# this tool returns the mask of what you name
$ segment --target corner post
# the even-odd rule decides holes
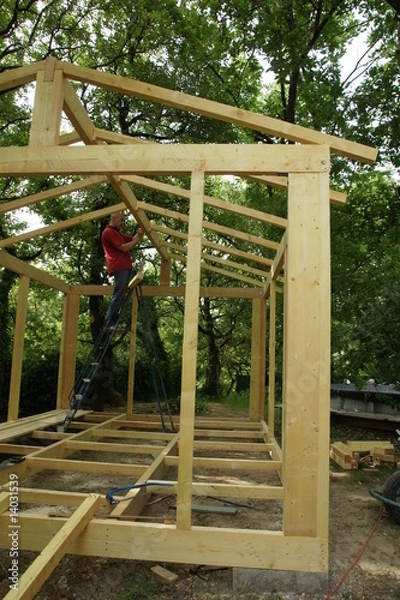
[[[284,414],[284,485],[285,489],[283,527],[284,535],[311,536],[324,540],[324,564],[321,569],[327,569],[328,509],[329,493],[329,432],[330,410],[330,250],[329,161],[329,149],[320,147],[315,150],[321,157],[321,172],[291,173],[289,177],[288,218],[288,245],[285,274],[285,377],[283,410]]]

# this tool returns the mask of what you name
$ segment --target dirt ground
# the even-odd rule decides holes
[[[364,468],[345,472],[331,461],[330,472],[330,542],[329,581],[326,593],[312,595],[301,590],[282,593],[279,589],[265,589],[261,594],[247,588],[232,590],[232,569],[165,563],[161,565],[178,576],[176,583],[167,584],[159,580],[152,572],[153,563],[112,559],[66,556],[56,568],[35,598],[39,600],[125,600],[249,600],[299,598],[314,600],[329,598],[352,600],[387,600],[400,599],[400,527],[384,514],[383,505],[369,494],[371,489],[381,489],[394,470],[389,467]],[[208,515],[202,512],[193,516],[196,523],[226,525],[226,519],[233,519],[235,527],[246,527],[281,529],[281,506],[279,501],[269,501],[268,510],[259,502],[253,500],[250,507],[236,506],[230,516]],[[104,493],[122,481],[115,482],[109,477],[104,481],[84,478],[81,473],[41,473],[32,477],[29,486]],[[340,426],[332,431],[332,440],[388,439],[397,443],[391,435]],[[163,497],[157,496],[147,510],[148,514],[174,517],[173,498],[167,494]],[[0,552],[0,597],[4,597],[8,590],[8,576],[9,558],[7,549]],[[35,556],[33,552],[20,552],[20,574],[31,563]],[[362,554],[355,566],[346,574],[361,552]],[[207,498],[204,503],[209,504],[214,501]],[[376,525],[372,538],[367,539]],[[335,591],[343,578],[343,584]]]

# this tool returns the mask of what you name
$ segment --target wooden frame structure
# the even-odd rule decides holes
[[[3,456],[20,455],[25,460],[0,471],[1,548],[9,548],[8,530],[12,513],[10,478],[18,483],[19,548],[42,552],[19,581],[19,597],[31,597],[65,553],[268,569],[326,572],[328,568],[328,484],[330,368],[330,261],[329,220],[330,202],[343,203],[346,195],[329,188],[330,153],[372,164],[377,154],[372,148],[208,100],[50,59],[0,75],[0,91],[31,83],[37,85],[28,147],[0,148],[0,176],[29,177],[61,174],[81,177],[66,185],[0,205],[1,214],[108,182],[120,195],[121,203],[0,241],[0,266],[18,273],[20,281],[7,423],[0,424],[0,449]],[[69,433],[56,433],[52,428],[62,422],[74,382],[79,303],[81,295],[112,293],[111,287],[71,285],[8,254],[7,246],[104,216],[122,208],[130,211],[162,257],[163,268],[159,287],[143,287],[144,294],[163,296],[181,295],[185,298],[181,406],[176,433],[164,433],[155,418],[132,414],[133,389],[129,390],[126,415],[99,414],[81,410]],[[198,305],[200,296],[248,298],[253,304],[250,406],[247,421],[195,418]],[[145,143],[94,127],[77,95],[71,81],[216,118],[292,141],[291,145],[166,145]],[[56,410],[18,420],[19,393],[23,363],[23,342],[30,280],[38,281],[65,295]],[[266,511],[269,502],[280,502],[283,509],[281,531],[195,525],[191,500],[204,496],[261,501]],[[288,219],[204,195],[204,179],[209,174],[236,175],[288,190]],[[24,484],[35,474],[48,469],[126,477],[136,484],[119,504],[110,508],[103,494],[46,490]],[[284,284],[284,361],[282,445],[278,444],[274,432],[275,298],[279,278]],[[203,220],[205,204],[267,223],[282,231],[280,244]],[[167,523],[140,519],[151,494],[164,494],[167,483],[169,493],[176,494],[176,520]],[[132,189],[137,184],[187,200],[188,212],[176,213],[138,199]],[[215,270],[240,282],[240,287],[209,289],[200,286],[201,269]],[[253,243],[255,254],[248,254],[207,240],[207,230]],[[73,508],[72,517],[56,517],[24,511],[25,503]],[[186,263],[186,285],[183,290],[170,286],[169,269],[172,259]],[[151,178],[163,174],[189,174],[192,185],[186,191]],[[163,216],[188,223],[187,235],[159,223]],[[268,416],[264,416],[266,347],[269,351]],[[212,477],[217,468],[237,477],[233,483],[220,483]],[[73,128],[64,135],[59,130],[63,111]],[[45,440],[47,445],[39,449],[26,442],[26,438]],[[262,482],[250,483],[244,474],[259,473]],[[96,460],[76,459],[83,452],[96,452]],[[130,455],[129,462],[118,462],[121,453]],[[267,305],[270,336],[267,344]],[[97,460],[106,453],[114,459]],[[179,244],[166,240],[175,236]],[[271,472],[276,480],[268,484]]]

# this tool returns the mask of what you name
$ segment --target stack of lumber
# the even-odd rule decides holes
[[[396,468],[398,461],[400,464],[400,457],[395,454],[394,445],[388,441],[380,441],[372,440],[370,441],[362,441],[334,442],[330,447],[330,458],[344,469],[358,469],[360,461],[377,465],[383,463],[390,464]]]

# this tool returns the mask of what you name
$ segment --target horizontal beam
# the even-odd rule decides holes
[[[246,568],[252,568],[314,572],[328,572],[328,540],[302,536],[284,536],[281,532],[273,531],[250,530],[215,527],[193,527],[189,530],[178,529],[173,525],[121,521],[116,519],[92,519],[78,541],[71,544],[69,553],[81,555],[147,561],[157,561],[187,564],[202,564]],[[24,515],[20,513],[19,523],[24,534],[20,540],[20,550],[41,551],[57,533],[66,521],[66,519],[54,517],[49,518],[42,515]],[[0,547],[9,548],[10,540],[8,536],[9,515],[0,516]],[[212,547],[212,553],[205,550]]]
[[[215,298],[224,298],[249,299],[262,296],[262,291],[250,288],[226,287],[209,287],[211,288],[200,287],[200,297]],[[142,286],[142,291],[144,296],[155,297],[185,297],[185,287],[155,286]],[[76,285],[71,289],[71,293],[85,296],[94,295],[100,296],[105,295],[112,295],[113,291],[113,286],[92,285]]]
[[[290,173],[317,173],[328,172],[330,163],[329,146],[264,145],[246,144],[239,145],[229,144],[211,145],[189,144],[163,145],[159,144],[155,146],[140,145],[88,146],[64,147],[60,146],[46,147],[18,147],[0,148],[0,175],[15,176],[54,174],[150,174],[154,175],[171,174],[188,174],[200,169],[209,174],[228,174],[245,175],[260,173],[269,174]]]
[[[220,469],[228,471],[232,470],[237,471],[260,471],[264,472],[277,471],[281,469],[282,465],[281,461],[263,460],[213,458],[201,457],[193,457],[193,468],[212,469]],[[170,456],[165,459],[166,466],[178,466],[178,457]]]
[[[51,458],[27,456],[25,462],[27,467],[36,470],[43,470],[48,469],[74,472],[95,473],[109,474],[131,476],[141,475],[146,469],[146,465],[138,464],[113,463],[63,459],[61,458]]]
[[[296,142],[311,144],[329,145],[333,153],[371,164],[377,159],[377,149],[334,136],[315,131],[304,127],[270,117],[202,98],[167,89],[161,87],[83,67],[62,63],[65,76],[72,79],[102,87],[112,91],[140,98],[227,122]]]

